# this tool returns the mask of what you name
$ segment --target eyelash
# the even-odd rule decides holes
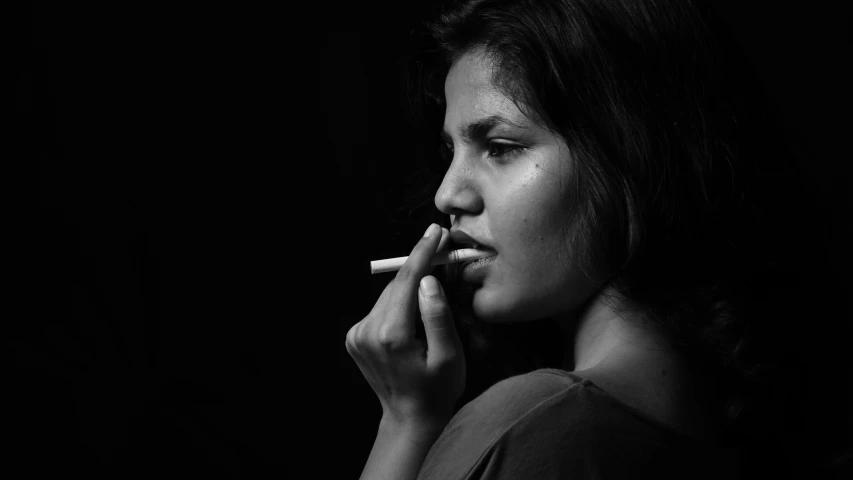
[[[493,142],[489,142],[489,156],[495,158],[507,157],[512,155],[523,149],[521,145],[505,143]],[[496,149],[502,153],[495,154],[491,154]]]
[[[488,149],[489,157],[494,158],[501,158],[513,155],[524,149],[522,145],[490,141],[489,140]],[[443,144],[439,154],[447,161],[452,160],[454,150],[451,145]],[[500,153],[493,153],[496,149]]]

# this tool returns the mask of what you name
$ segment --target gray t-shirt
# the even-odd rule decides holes
[[[644,415],[638,410],[621,402],[590,381],[570,372],[556,369],[541,369],[500,381],[458,411],[431,448],[417,478],[421,480],[451,480],[472,479],[509,480],[569,479],[592,480],[629,479],[732,479],[736,454],[733,450],[711,446]]]

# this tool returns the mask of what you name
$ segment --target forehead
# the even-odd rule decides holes
[[[447,103],[446,120],[460,120],[464,118],[479,117],[498,114],[510,117],[519,117],[523,115],[513,101],[498,90],[492,82],[494,70],[492,63],[481,52],[464,53],[451,67],[445,80],[445,95]]]

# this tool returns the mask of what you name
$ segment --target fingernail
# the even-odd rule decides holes
[[[429,226],[424,235],[425,238],[428,237],[432,236],[434,234],[437,227],[437,225],[433,223]]]
[[[428,296],[433,296],[438,294],[437,281],[433,278],[427,277],[423,277],[420,282],[420,286],[424,293]]]

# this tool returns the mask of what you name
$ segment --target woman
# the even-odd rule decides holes
[[[656,1],[555,0],[470,1],[447,12],[430,29],[436,47],[420,69],[426,107],[439,110],[446,164],[433,200],[449,229],[432,225],[367,316],[347,333],[346,348],[380,399],[384,415],[362,478],[429,479],[482,478],[736,478],[735,421],[748,396],[747,380],[762,373],[741,357],[757,307],[749,303],[750,284],[778,258],[754,226],[757,216],[750,188],[759,167],[758,150],[750,150],[742,128],[759,123],[747,115],[749,93],[736,91],[738,68],[730,66],[735,57],[716,38],[719,27],[708,8],[686,0]],[[433,253],[471,243],[483,244],[497,254],[479,268],[439,267],[440,284],[428,264]],[[501,362],[500,370],[475,370]]]

